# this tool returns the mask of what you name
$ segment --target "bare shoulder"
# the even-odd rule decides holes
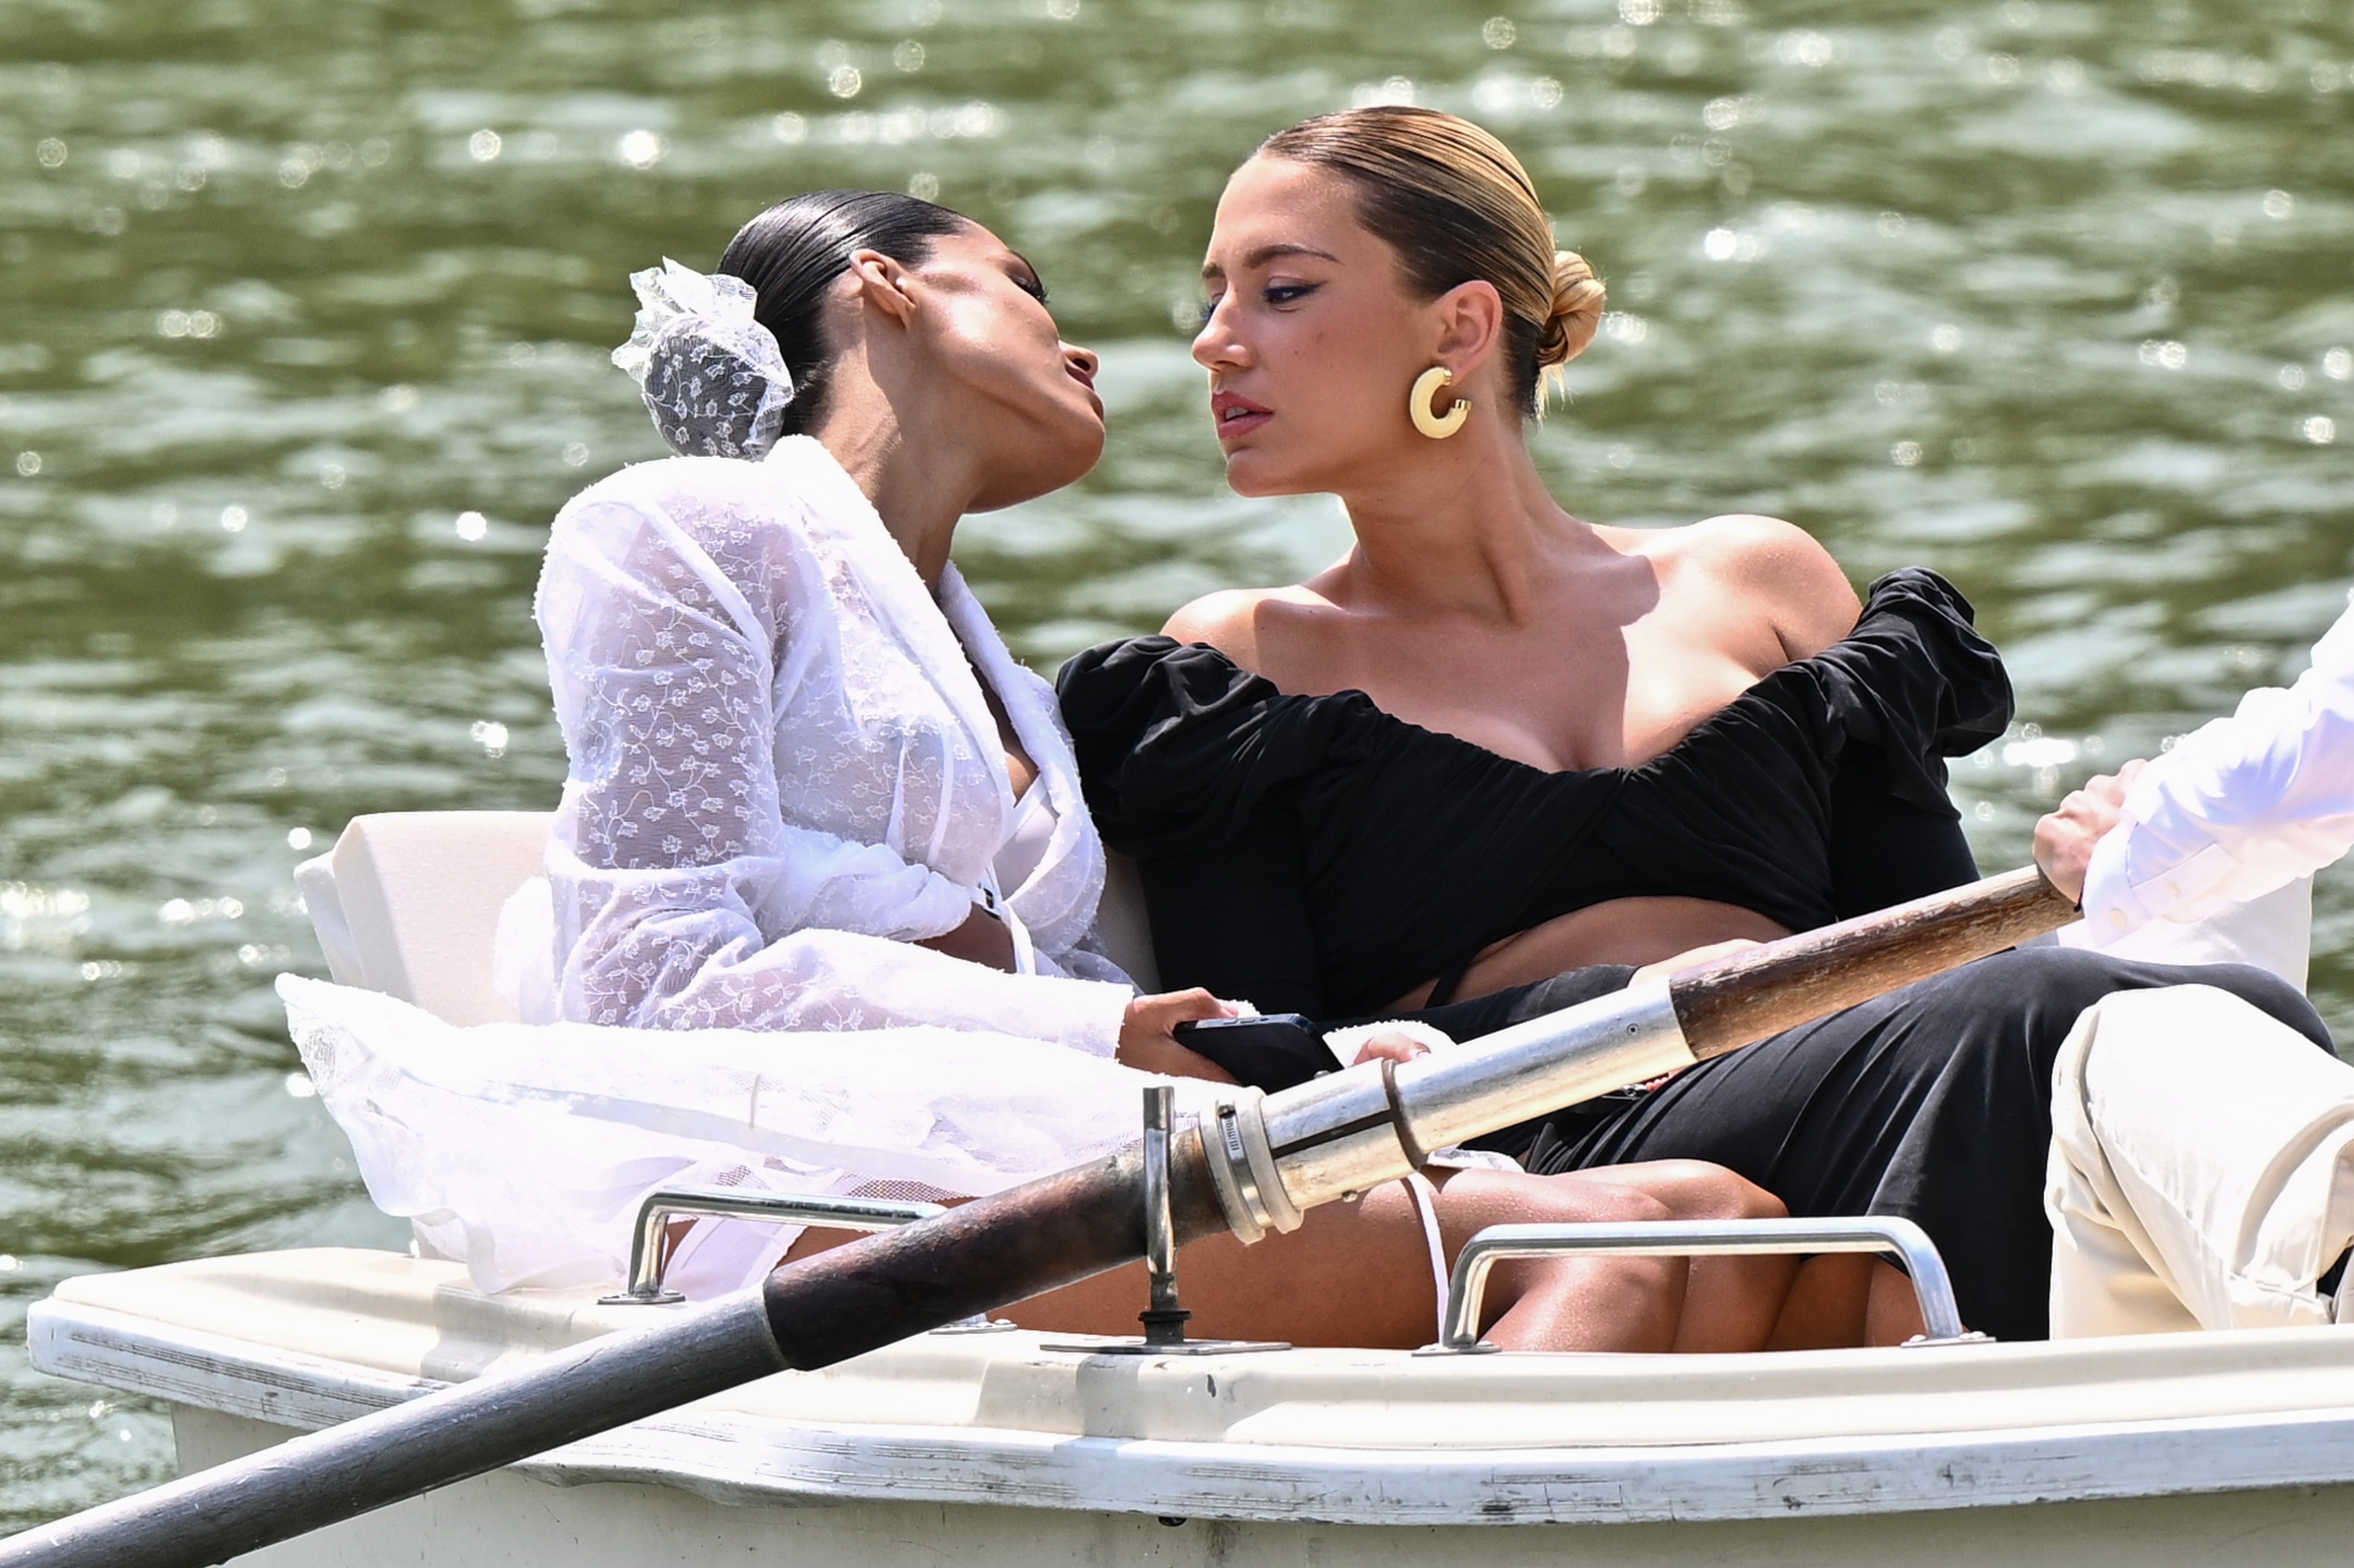
[[[1670,533],[1674,537],[1662,540],[1676,567],[1704,580],[1708,591],[1726,594],[1754,608],[1770,623],[1788,659],[1811,657],[1851,631],[1861,612],[1861,602],[1839,563],[1812,535],[1787,521],[1757,514],[1734,514],[1712,517]]]
[[[1257,669],[1258,611],[1269,599],[1294,590],[1261,588],[1240,588],[1216,591],[1192,601],[1172,614],[1161,632],[1182,643],[1207,643],[1246,669]]]
[[[1249,671],[1259,671],[1259,633],[1268,609],[1277,605],[1298,605],[1301,608],[1321,608],[1326,599],[1305,586],[1289,588],[1221,588],[1215,593],[1204,593],[1169,619],[1160,634],[1184,642],[1204,642]]]

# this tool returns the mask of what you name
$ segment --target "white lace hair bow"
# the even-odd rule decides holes
[[[665,258],[662,267],[633,273],[630,279],[641,305],[631,339],[611,354],[613,363],[638,382],[646,406],[665,442],[678,454],[758,459],[775,443],[796,387],[774,335],[755,319],[756,291],[730,275],[704,275]]]

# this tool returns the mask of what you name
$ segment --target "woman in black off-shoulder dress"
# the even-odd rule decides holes
[[[1359,538],[1352,556],[1299,588],[1216,597],[1179,613],[1173,632],[1094,648],[1065,669],[1059,693],[1098,827],[1140,863],[1163,981],[1329,1021],[1416,1014],[1462,1038],[1618,988],[1661,952],[1644,925],[1732,938],[1805,929],[1965,882],[1978,874],[1946,793],[1946,761],[1998,737],[2012,714],[2009,681],[1960,592],[1930,571],[1903,570],[1875,583],[1860,610],[1819,547],[1766,519],[1639,535],[1579,524],[1543,495],[1513,414],[1535,407],[1539,366],[1562,362],[1592,336],[1601,288],[1574,256],[1553,259],[1551,308],[1515,268],[1545,231],[1498,218],[1527,178],[1482,132],[1423,110],[1332,115],[1278,135],[1230,184],[1210,250],[1211,313],[1200,339],[1231,481],[1244,493],[1338,492]],[[1669,1157],[1718,1161],[1776,1194],[1794,1214],[1888,1213],[1918,1221],[1945,1252],[1966,1322],[2005,1340],[2044,1335],[2052,1236],[2041,1213],[2052,1057],[2081,1011],[2112,991],[2197,982],[2228,989],[2327,1045],[2327,1034],[2301,995],[2264,972],[2230,966],[2189,970],[2045,946],[2001,954],[1634,1090],[1513,1128],[1492,1144],[1541,1173]],[[1500,985],[1500,953],[1550,931],[1564,973]],[[1539,765],[1468,736],[1541,733],[1565,738]],[[1471,405],[1449,428],[1445,388],[1410,380],[1432,358]],[[1598,640],[1590,633],[1628,581],[1649,594]],[[1616,685],[1589,680],[1596,651],[1619,649],[1627,668]],[[1652,721],[1638,710],[1665,689],[1691,714]],[[1609,766],[1559,765],[1561,752],[1616,747]]]
[[[1165,985],[1192,985],[1322,1020],[1394,1015],[1387,1002],[1426,979],[1444,982],[1494,940],[1612,897],[1674,895],[1739,904],[1799,930],[1966,882],[1977,874],[1945,790],[1945,761],[2002,733],[2010,698],[1998,657],[1970,629],[1967,601],[1934,574],[1914,569],[1875,584],[1854,633],[1821,654],[1777,669],[1658,757],[1636,767],[1547,773],[1387,715],[1362,694],[1287,696],[1209,647],[1144,637],[1088,651],[1065,670],[1061,700],[1105,841],[1138,857]],[[1966,1320],[2001,1338],[2041,1337],[2051,1238],[2041,1216],[2051,1057],[2082,1010],[2114,990],[2185,983],[2186,970],[2042,947],[1997,956],[1698,1066],[1649,1092],[1609,1097],[1488,1140],[1539,1173],[1670,1157],[1721,1162],[1776,1193],[1795,1214],[1896,1213],[1922,1223],[1947,1257]],[[1634,966],[1593,964],[1550,980],[1412,1012],[1466,1038],[1624,986]],[[2327,1041],[2302,997],[2263,971],[2225,965],[2197,973]]]

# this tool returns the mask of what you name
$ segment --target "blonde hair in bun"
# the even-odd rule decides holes
[[[1567,364],[1590,344],[1601,323],[1605,308],[1606,288],[1585,259],[1574,251],[1555,251],[1553,260],[1553,295],[1550,312],[1540,331],[1536,346],[1536,361],[1543,369],[1554,370]]]
[[[1505,307],[1504,345],[1517,400],[1530,416],[1542,412],[1544,382],[1591,343],[1601,320],[1605,289],[1587,262],[1574,252],[1555,250],[1551,227],[1526,169],[1493,134],[1459,117],[1414,106],[1376,106],[1316,117],[1278,132],[1263,143],[1259,154],[1326,168],[1346,175],[1355,189],[1358,220],[1396,249],[1405,281],[1429,299],[1476,279],[1494,285]]]

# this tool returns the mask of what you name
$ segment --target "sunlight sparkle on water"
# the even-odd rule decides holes
[[[2036,736],[2006,744],[2001,750],[2001,760],[2008,766],[2034,769],[2056,768],[2075,760],[2081,751],[2076,740],[2058,736]]]

